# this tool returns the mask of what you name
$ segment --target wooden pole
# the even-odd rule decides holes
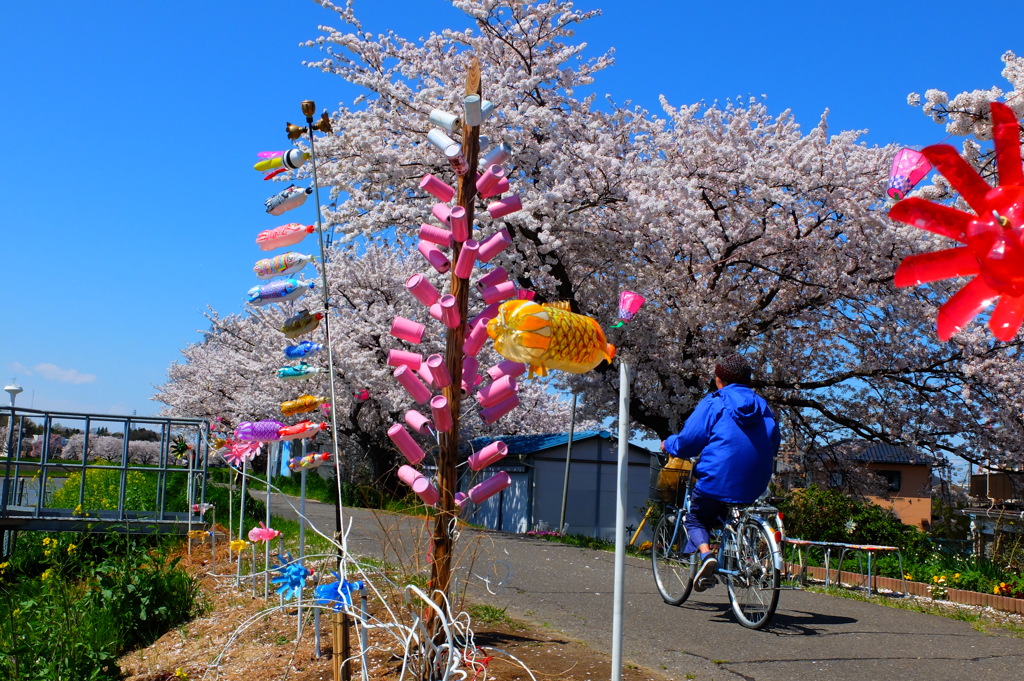
[[[443,611],[451,587],[453,547],[452,531],[457,515],[454,499],[460,426],[461,380],[463,365],[463,348],[468,309],[469,281],[454,274],[462,243],[453,242],[450,294],[456,298],[460,324],[447,332],[445,358],[446,366],[453,379],[451,385],[442,390],[448,402],[453,424],[449,431],[440,433],[437,467],[439,499],[433,534],[433,558],[430,584],[434,601]],[[479,149],[479,126],[470,126],[464,123],[462,131],[462,149],[468,165],[468,172],[458,180],[457,202],[466,212],[472,238],[474,219],[475,180],[477,172]],[[479,60],[473,56],[467,72],[465,95],[482,95]]]

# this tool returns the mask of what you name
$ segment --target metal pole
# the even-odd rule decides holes
[[[244,541],[244,514],[247,476],[246,473],[247,462],[243,459],[241,471],[242,471],[242,476],[240,496],[240,512],[238,538],[240,541]],[[239,554],[236,575],[236,587],[240,586],[241,580],[243,556],[243,549],[239,549]]]
[[[625,536],[626,492],[628,453],[628,446],[630,433],[629,414],[629,366],[627,362],[620,361],[620,382],[618,436],[618,461],[617,470],[614,578],[611,681],[621,681],[622,674],[623,616],[625,555]]]
[[[575,417],[578,395],[574,392],[571,411],[571,415],[568,441],[567,445],[562,494],[560,517],[557,532],[565,532],[566,517],[567,498],[570,470],[572,445],[574,437],[574,431]]]

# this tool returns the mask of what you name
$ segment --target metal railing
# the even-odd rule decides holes
[[[145,416],[125,416],[37,410],[12,407],[0,408],[0,530],[6,535],[13,531],[28,530],[185,534],[193,522],[193,507],[206,501],[209,424],[203,420]]]

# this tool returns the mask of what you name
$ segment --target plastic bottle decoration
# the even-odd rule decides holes
[[[946,341],[994,301],[999,300],[989,319],[989,327],[996,338],[1005,342],[1013,339],[1024,320],[1024,171],[1021,159],[1020,128],[1013,111],[1004,104],[992,101],[991,112],[999,185],[993,189],[950,145],[936,145],[925,148],[922,153],[963,197],[975,215],[916,197],[899,201],[890,211],[889,218],[953,239],[963,245],[939,251],[907,256],[894,274],[895,286],[912,286],[954,277],[975,276],[972,280],[940,307],[937,318],[938,339]]]
[[[261,279],[270,279],[276,276],[282,276],[296,273],[314,260],[314,256],[290,251],[272,258],[258,260],[253,268],[257,277]]]
[[[329,428],[328,423],[316,423],[309,421],[303,421],[293,425],[280,427],[278,435],[280,440],[285,441],[308,438],[312,437]]]
[[[350,582],[341,578],[338,572],[331,572],[337,581],[329,584],[320,584],[313,589],[317,605],[339,611],[346,607],[350,607],[353,603],[352,596],[352,591],[360,591],[364,589],[364,583],[360,581]]]
[[[267,527],[264,522],[260,521],[259,523],[259,527],[252,528],[248,533],[249,540],[254,543],[260,541],[269,542],[281,534],[280,531]]]
[[[299,359],[313,354],[320,351],[324,347],[322,343],[315,343],[309,340],[305,340],[295,345],[287,346],[284,349],[285,356],[292,359]]]
[[[299,595],[304,587],[307,578],[313,574],[313,570],[304,566],[298,561],[294,561],[290,552],[286,552],[284,560],[273,567],[278,576],[271,579],[273,583],[282,585],[275,591],[287,601]]]
[[[932,165],[922,153],[908,148],[903,148],[898,151],[893,161],[890,173],[888,192],[888,196],[897,200],[903,199],[926,175],[932,169]]]
[[[291,223],[260,232],[256,239],[257,244],[261,250],[268,251],[283,247],[295,245],[303,240],[306,235],[315,231],[315,225],[303,225],[299,223]]]
[[[280,405],[280,410],[284,416],[292,416],[303,413],[308,413],[314,411],[321,405],[328,401],[326,398],[313,396],[308,394],[305,394],[293,400],[282,402]]]
[[[358,401],[365,401],[369,399],[370,395],[369,390],[364,388],[354,393],[354,398]]]
[[[646,300],[642,295],[631,291],[625,290],[620,293],[618,308],[618,313],[619,321],[614,324],[611,328],[617,328],[622,326],[632,320],[636,313]]]
[[[605,360],[611,362],[615,355],[615,348],[607,342],[603,331],[594,319],[568,311],[567,304],[539,304],[523,300],[504,302],[499,309],[499,315],[488,323],[488,334],[494,341],[495,350],[508,359],[530,365],[531,375],[546,375],[549,368],[573,373],[586,373]]]
[[[311,378],[317,374],[326,373],[326,369],[311,367],[304,362],[291,366],[281,367],[277,372],[277,378],[284,380],[299,380]]]
[[[240,468],[244,463],[252,461],[259,452],[262,446],[261,442],[255,441],[245,441],[241,442],[232,442],[221,454],[224,459],[233,467]]]
[[[295,471],[308,470],[316,468],[330,460],[330,453],[326,452],[308,454],[300,457],[294,457],[288,460],[288,465],[289,469]]]
[[[214,508],[214,504],[204,503],[198,503],[191,506],[192,513],[202,516],[209,510]]]
[[[253,422],[240,422],[234,431],[235,439],[248,442],[256,442],[275,441],[280,439],[279,431],[285,425],[275,420],[262,420]]]
[[[295,315],[288,318],[280,329],[286,338],[292,339],[313,331],[319,326],[319,322],[323,317],[323,313],[312,313],[304,309]]]
[[[280,279],[267,284],[255,286],[248,290],[248,303],[257,306],[294,300],[313,290],[315,286],[315,280]]]
[[[280,192],[265,200],[266,212],[271,215],[279,216],[283,213],[303,205],[306,199],[313,191],[311,187],[304,189],[291,185]]]
[[[292,149],[285,151],[267,151],[259,152],[258,156],[261,160],[254,165],[254,169],[261,172],[269,172],[263,179],[268,180],[283,172],[297,169],[310,159],[311,155],[298,149]]]

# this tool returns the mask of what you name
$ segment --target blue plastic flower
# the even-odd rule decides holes
[[[314,591],[318,605],[329,607],[336,611],[352,604],[352,592],[364,589],[363,581],[350,582],[341,578],[338,572],[332,572],[337,581],[329,584],[323,584],[316,587]]]
[[[276,584],[282,584],[275,592],[282,595],[286,601],[300,594],[311,571],[299,562],[293,560],[289,551],[285,553],[286,560],[274,566],[274,571],[280,575],[270,580]],[[277,560],[281,560],[279,555]]]

